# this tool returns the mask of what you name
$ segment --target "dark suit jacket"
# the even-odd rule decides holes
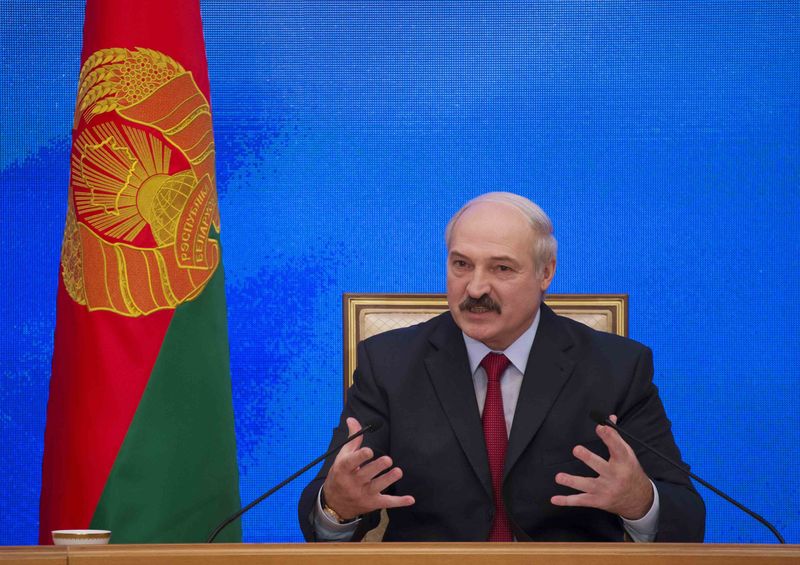
[[[387,541],[485,541],[488,537],[494,510],[487,453],[463,335],[448,312],[422,324],[373,336],[359,345],[357,370],[333,443],[347,437],[346,416],[356,417],[362,424],[382,420],[383,428],[365,437],[364,444],[373,448],[377,456],[388,453],[405,474],[388,492],[415,496],[415,505],[389,511],[390,522],[383,539]],[[652,351],[637,342],[599,331],[555,314],[544,304],[522,385],[508,443],[503,488],[506,505],[518,540],[555,541],[623,541],[623,529],[620,517],[597,509],[556,507],[550,503],[550,496],[576,492],[553,482],[558,471],[589,476],[593,471],[572,456],[571,449],[578,443],[607,458],[609,453],[596,434],[589,410],[618,415],[620,424],[670,457],[681,459],[653,379]],[[660,517],[657,541],[682,542],[703,541],[706,509],[701,498],[684,475],[646,451],[635,449],[640,462],[660,493]],[[307,541],[315,540],[311,517],[318,492],[333,461],[331,457],[300,496],[299,523]],[[378,512],[365,516],[354,539],[358,540],[378,522]]]

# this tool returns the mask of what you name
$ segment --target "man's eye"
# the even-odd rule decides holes
[[[504,272],[511,272],[513,269],[510,267],[506,265],[498,265],[497,268],[499,271]]]
[[[462,260],[454,260],[453,263],[454,266],[458,268],[462,268],[466,266],[466,262]]]

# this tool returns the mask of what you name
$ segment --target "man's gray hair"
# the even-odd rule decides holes
[[[453,230],[456,223],[466,210],[476,204],[487,202],[507,204],[517,208],[528,220],[535,235],[535,239],[533,252],[534,264],[540,273],[549,261],[556,258],[557,250],[557,242],[553,234],[553,226],[551,220],[541,208],[529,199],[509,192],[489,192],[481,195],[467,202],[448,222],[445,233],[446,244],[449,250]]]

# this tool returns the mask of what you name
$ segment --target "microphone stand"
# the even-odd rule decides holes
[[[784,539],[775,527],[769,522],[758,514],[738,502],[731,497],[688,470],[679,464],[646,443],[633,436],[617,425],[608,418],[592,410],[592,418],[596,423],[609,426],[629,440],[643,447],[678,469],[705,487],[757,520],[768,528],[782,544],[786,543]]]
[[[364,434],[376,430],[380,427],[380,423],[372,423],[367,425],[326,452],[259,497],[224,520],[213,530],[206,543],[213,543],[215,539],[223,529],[243,514],[286,485],[332,454],[338,451],[345,445],[351,441]]]

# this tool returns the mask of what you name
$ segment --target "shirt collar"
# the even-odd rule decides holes
[[[519,372],[524,375],[533,342],[535,338],[540,320],[541,308],[539,308],[530,327],[507,348],[503,351],[495,351],[495,352],[504,354]],[[489,352],[494,351],[483,343],[468,336],[462,330],[462,335],[466,346],[472,375],[474,375],[483,359]]]

